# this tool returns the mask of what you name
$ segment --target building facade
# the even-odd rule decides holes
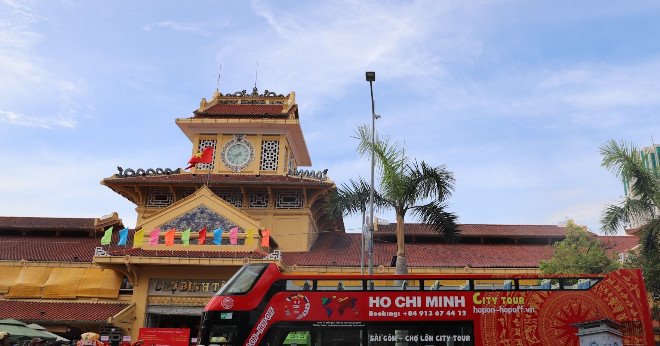
[[[181,168],[118,168],[118,172],[102,180],[102,184],[135,204],[138,215],[135,229],[117,232],[125,227],[117,214],[97,219],[0,217],[0,241],[11,246],[0,255],[0,318],[14,318],[30,323],[39,323],[54,332],[73,339],[83,331],[99,332],[115,343],[127,335],[135,342],[141,327],[165,327],[188,328],[193,337],[197,334],[201,311],[209,299],[238,268],[248,262],[275,262],[284,271],[302,273],[360,273],[362,253],[361,235],[344,231],[343,221],[326,213],[327,197],[336,188],[325,169],[313,169],[300,124],[299,110],[293,92],[287,95],[267,91],[260,93],[255,88],[251,94],[244,91],[224,95],[216,91],[210,101],[203,99],[191,117],[176,119],[176,123],[191,143],[191,155],[199,160],[207,147],[212,151],[208,162],[194,163],[188,172]],[[551,225],[461,225],[461,241],[453,244],[442,243],[438,234],[421,224],[405,224],[407,262],[411,273],[503,273],[538,272],[538,261],[552,257],[552,244],[565,238],[563,228]],[[374,236],[374,272],[393,274],[396,251],[395,225],[380,225]],[[613,250],[624,251],[637,245],[636,236],[601,238]],[[111,226],[114,231],[108,245],[101,245],[101,238]]]

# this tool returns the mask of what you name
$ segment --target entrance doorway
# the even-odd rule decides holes
[[[201,319],[201,315],[183,315],[161,314],[155,314],[147,314],[147,319],[145,327],[150,328],[181,328],[190,329],[190,338],[197,338]]]

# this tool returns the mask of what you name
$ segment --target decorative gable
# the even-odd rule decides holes
[[[226,235],[222,238],[222,245],[229,245],[229,233],[232,228],[238,227],[238,246],[245,246],[245,239],[249,229],[254,229],[253,237],[258,237],[258,230],[265,229],[259,220],[252,217],[216,195],[213,191],[206,186],[202,186],[197,191],[175,203],[145,218],[143,224],[137,226],[144,228],[146,233],[158,228],[162,231],[158,246],[163,245],[163,237],[165,232],[174,228],[178,234],[190,228],[193,234],[206,227],[209,234],[205,243],[186,247],[186,250],[193,251],[197,249],[202,250],[201,246],[214,244],[212,234],[213,230],[221,228]],[[175,236],[175,246],[182,246],[179,236]],[[254,241],[251,247],[255,247],[260,242]],[[149,247],[144,243],[142,247]]]

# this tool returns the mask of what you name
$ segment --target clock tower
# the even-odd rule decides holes
[[[218,245],[228,245],[223,250],[234,251],[308,251],[320,232],[343,232],[342,218],[333,218],[325,213],[326,198],[335,185],[327,176],[327,170],[302,169],[312,164],[299,121],[299,111],[294,92],[284,95],[266,90],[260,94],[256,88],[250,93],[243,91],[225,94],[216,91],[210,101],[203,99],[191,118],[176,118],[175,122],[192,143],[191,153],[194,157],[211,146],[211,162],[194,164],[188,172],[182,169],[119,169],[119,173],[103,180],[103,184],[135,203],[138,217],[135,227],[144,229],[146,235],[156,229],[163,233],[157,245],[142,244],[143,248],[164,246],[163,240],[167,230],[176,229],[174,247],[183,247],[182,232],[187,229],[185,251],[208,251]],[[224,233],[220,244],[213,237],[216,229],[221,229]],[[261,247],[263,234],[270,234],[269,246]],[[203,235],[196,233],[205,228],[209,231],[206,241],[201,241]],[[238,229],[238,236],[231,237],[229,229]]]

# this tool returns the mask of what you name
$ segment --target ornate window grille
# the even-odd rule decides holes
[[[146,206],[149,207],[165,207],[171,205],[173,202],[173,196],[171,192],[168,188],[152,188],[149,192],[147,201]]]
[[[277,170],[278,163],[279,147],[279,141],[275,140],[266,140],[262,142],[261,161],[260,166],[260,170]]]
[[[196,168],[199,169],[205,169],[212,170],[214,166],[216,151],[216,140],[212,139],[202,139],[204,140],[200,140],[198,152],[202,152],[204,149],[211,146],[214,147],[213,152],[213,161],[210,163],[200,163],[196,164]]]
[[[216,195],[235,207],[241,208],[243,204],[243,195],[240,189],[236,188],[210,188]]]
[[[268,202],[269,198],[268,191],[265,189],[262,189],[258,190],[252,190],[250,194],[250,198],[249,207],[252,208],[267,208],[268,206]]]
[[[285,190],[277,190],[276,205],[275,207],[278,209],[301,209],[303,205],[303,199],[301,190],[296,190],[289,189]]]
[[[182,199],[193,194],[195,191],[195,189],[193,188],[182,188],[181,191],[181,196],[180,198]]]

